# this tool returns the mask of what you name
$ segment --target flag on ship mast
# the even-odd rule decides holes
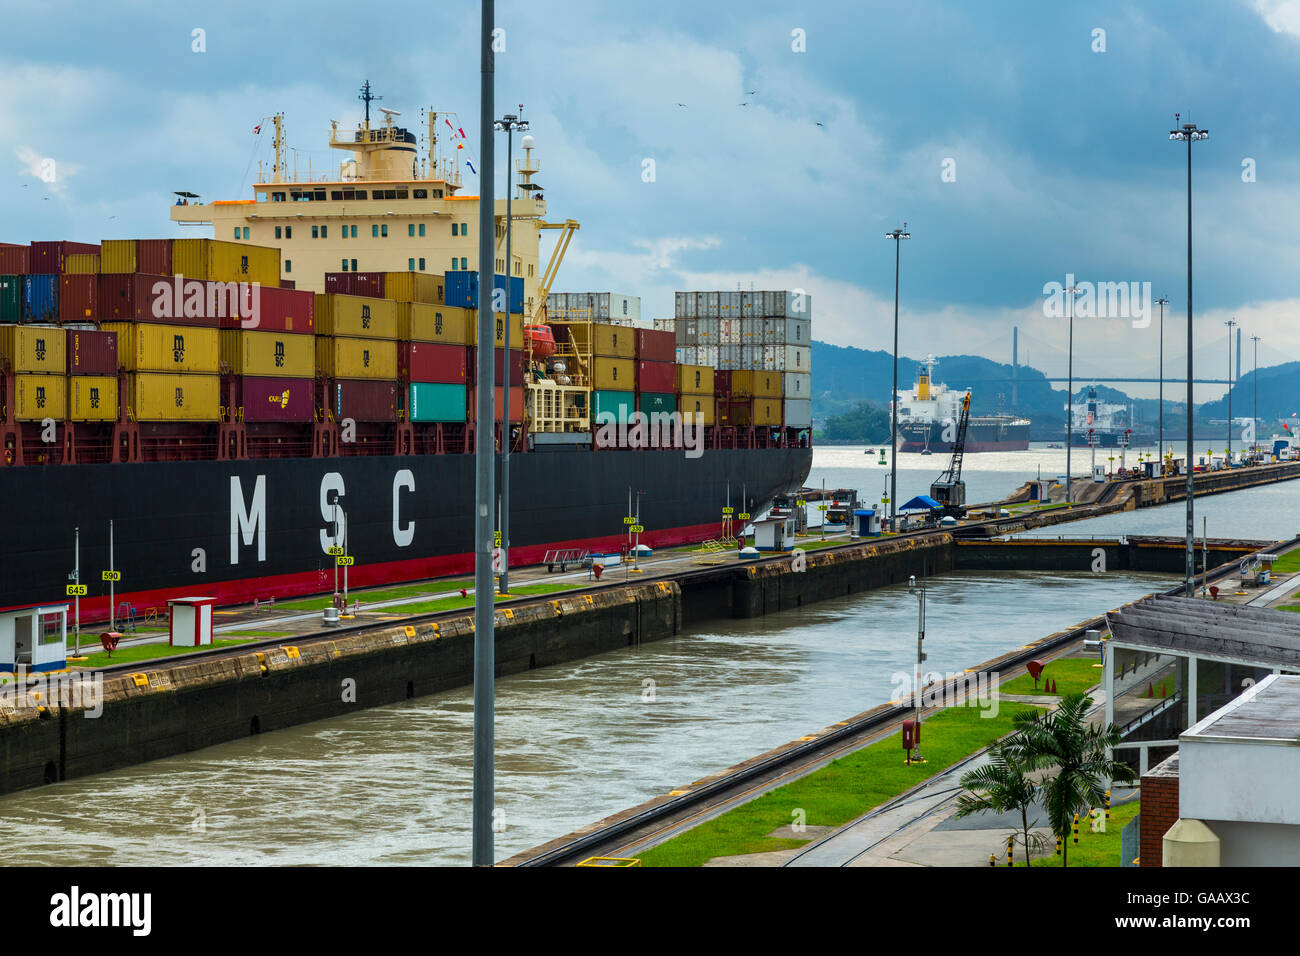
[[[472,163],[468,160],[466,160],[466,164],[471,170],[473,174],[477,175],[477,171]]]
[[[253,131],[255,135],[260,134],[261,124],[259,123],[258,125],[254,127]]]

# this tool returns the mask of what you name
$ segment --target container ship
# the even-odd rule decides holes
[[[933,369],[937,361],[931,356],[919,367],[917,384],[908,391],[897,392],[899,450],[905,452],[951,452],[963,398],[970,390],[950,390],[945,385],[933,382]],[[1007,415],[970,416],[964,452],[1014,451],[1024,450],[1029,447],[1030,420]]]
[[[82,621],[108,619],[111,602],[165,612],[169,598],[204,595],[226,604],[329,591],[338,561],[348,559],[354,588],[466,572],[472,568],[476,389],[495,388],[497,448],[511,447],[511,564],[530,564],[558,547],[610,551],[627,547],[628,498],[637,495],[642,544],[669,545],[717,537],[735,507],[752,513],[803,484],[811,466],[811,423],[807,405],[808,310],[799,305],[796,352],[784,343],[794,293],[735,293],[774,369],[722,369],[693,349],[683,362],[673,319],[647,327],[626,315],[627,297],[571,293],[552,311],[551,287],[578,222],[549,222],[531,135],[511,176],[512,208],[497,202],[493,343],[478,341],[478,197],[462,195],[458,165],[440,155],[439,143],[466,139],[452,115],[428,109],[423,149],[390,109],[372,126],[367,83],[364,119],[347,135],[334,125],[328,145],[349,154],[336,175],[301,177],[287,170],[283,114],[273,117],[275,163],[260,170],[251,199],[203,202],[195,192],[179,192],[171,219],[212,230],[211,238],[0,243],[0,494],[7,506],[0,575],[0,608],[65,602],[78,584]],[[477,382],[477,348],[495,349],[495,381]],[[541,230],[560,234],[548,263],[538,261]],[[678,293],[713,303],[730,293]]]

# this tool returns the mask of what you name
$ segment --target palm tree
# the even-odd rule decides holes
[[[1031,848],[1037,848],[1044,841],[1031,837],[1028,813],[1041,788],[1026,776],[1026,768],[1012,751],[1003,743],[995,743],[988,748],[989,763],[962,774],[960,783],[965,792],[958,797],[956,818],[989,811],[996,813],[1019,812],[1021,819],[1021,832],[1027,867],[1029,863]]]
[[[1068,866],[1068,841],[1074,816],[1102,803],[1109,780],[1133,781],[1134,775],[1127,765],[1108,756],[1106,751],[1122,741],[1121,733],[1113,723],[1105,727],[1091,725],[1085,718],[1094,700],[1081,692],[1065,696],[1055,711],[1017,714],[1012,721],[1018,732],[1007,740],[1006,749],[1027,769],[1056,769],[1056,773],[1042,783],[1049,824],[1063,847],[1063,866]]]

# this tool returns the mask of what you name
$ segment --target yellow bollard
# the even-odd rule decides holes
[[[1073,817],[1073,843],[1077,845],[1079,841],[1078,836],[1078,825],[1079,817],[1076,812]]]

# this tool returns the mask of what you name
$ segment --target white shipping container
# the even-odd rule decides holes
[[[742,353],[743,347],[738,345],[726,345],[717,347],[717,363],[714,368],[725,370],[734,370],[742,368]]]
[[[740,368],[745,369],[761,369],[763,361],[763,346],[741,346],[742,354]]]
[[[742,292],[720,292],[719,297],[719,316],[726,318],[741,318]]]
[[[769,315],[774,317],[793,318],[811,318],[811,295],[805,292],[779,291],[771,293],[772,298]]]
[[[700,346],[695,349],[695,361],[685,364],[691,364],[716,368],[719,360],[719,346]]]
[[[754,320],[761,323],[762,331],[760,338],[761,343],[774,345],[781,342],[787,320],[779,318],[769,318]],[[765,293],[766,296],[772,293]]]
[[[652,329],[660,331],[676,332],[676,318],[654,318],[652,321]]]
[[[783,393],[786,397],[807,400],[811,398],[811,373],[798,373],[786,371],[783,375]]]
[[[776,316],[775,305],[775,293],[770,291],[765,291],[761,293],[761,317],[772,317]]]
[[[719,344],[742,344],[742,337],[741,332],[742,320],[738,318],[722,318],[719,325]]]
[[[697,336],[697,343],[703,345],[719,345],[720,319],[715,318],[701,318],[696,320]]]
[[[675,360],[677,364],[684,365],[693,365],[700,364],[695,361],[696,348],[692,346],[678,346],[675,350]]]
[[[774,344],[805,346],[811,346],[811,321],[807,319],[790,319],[780,320],[775,320],[780,325],[779,339]]]
[[[798,428],[811,426],[811,400],[803,399],[795,400],[785,399],[783,409],[785,426]]]
[[[742,292],[741,315],[745,318],[751,318],[762,317],[763,300],[764,292]]]
[[[697,317],[696,303],[696,293],[690,292],[677,291],[675,294],[675,316],[679,318],[693,318]]]
[[[787,372],[800,372],[807,373],[811,372],[811,346],[800,346],[786,345],[777,347],[784,353],[784,362],[776,367]]]
[[[697,294],[697,307],[699,311],[699,317],[704,318],[716,318],[720,317],[720,304],[719,299],[720,293],[716,292],[704,292]]]
[[[764,320],[760,318],[743,318],[741,322],[741,344],[748,345],[755,345],[762,344],[763,336]]]

